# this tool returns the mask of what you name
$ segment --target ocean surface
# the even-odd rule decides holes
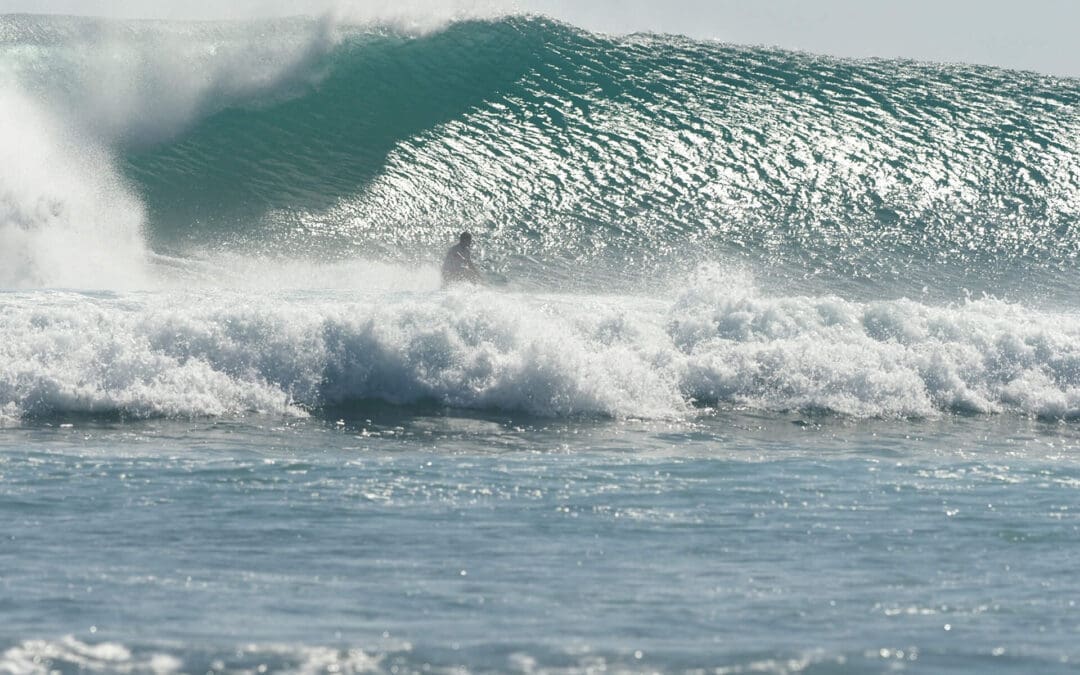
[[[0,673],[1076,673],[1080,658],[1080,81],[981,66],[835,58],[658,35],[601,36],[540,16],[481,16],[437,22],[301,19],[179,23],[0,15]],[[440,288],[438,263],[462,230],[472,231],[487,285]]]

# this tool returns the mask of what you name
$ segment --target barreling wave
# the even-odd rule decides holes
[[[1018,288],[1037,275],[1070,285],[1080,250],[1080,81],[984,67],[841,59],[655,35],[599,36],[537,16],[461,21],[419,35],[385,25],[345,26],[310,20],[218,24],[148,23],[19,16],[0,19],[3,70],[24,96],[68,119],[65,132],[111,148],[138,209],[129,209],[152,248],[173,253],[232,244],[244,250],[428,260],[460,227],[479,230],[488,263],[519,276],[563,278],[586,266],[610,275],[650,274],[673,260],[734,255],[777,269],[793,264],[799,278],[825,277],[837,283],[878,279],[907,291],[940,282],[993,291],[1002,279]],[[18,213],[65,199],[44,187],[15,199]]]
[[[0,288],[106,288],[120,292],[92,295],[46,290],[0,292],[0,422],[100,413],[134,418],[307,413],[366,400],[519,411],[534,415],[684,418],[711,407],[826,411],[853,417],[927,417],[949,412],[1011,412],[1056,419],[1080,418],[1080,118],[1080,82],[982,67],[846,60],[652,35],[607,38],[534,16],[462,21],[423,33],[304,20],[224,24],[133,23],[19,16],[0,19]],[[475,229],[484,264],[514,279],[506,288],[441,291],[431,262],[461,228]],[[1052,303],[1031,295],[963,300],[963,290],[1029,289],[1041,285],[1062,290]]]
[[[318,63],[323,77],[290,100],[231,107],[200,121],[172,143],[129,151],[124,166],[145,196],[159,234],[225,239],[245,231],[244,244],[377,251],[385,255],[440,247],[462,225],[482,230],[489,258],[508,266],[522,260],[580,263],[679,258],[696,251],[724,251],[845,279],[934,280],[919,270],[945,266],[971,286],[981,277],[1043,269],[1072,272],[1080,250],[1080,82],[986,67],[840,59],[651,35],[606,38],[541,18],[516,17],[492,21],[466,21],[418,38],[385,31],[350,33]]]

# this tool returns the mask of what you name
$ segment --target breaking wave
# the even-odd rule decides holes
[[[831,412],[854,417],[928,417],[947,412],[978,413],[1015,412],[1049,418],[1080,417],[1080,316],[1036,311],[988,298],[940,308],[906,300],[859,303],[835,297],[767,297],[741,282],[703,271],[698,281],[666,298],[525,294],[467,290],[334,295],[288,292],[249,298],[222,292],[111,297],[64,293],[7,294],[0,336],[0,408],[8,420],[79,413],[133,417],[241,415],[251,413],[304,415],[319,408],[376,400],[405,405],[428,403],[462,408],[519,411],[538,416],[685,417],[714,407]]]
[[[0,414],[6,421],[80,413],[145,417],[306,413],[364,399],[518,411],[545,416],[682,417],[715,407],[826,411],[859,417],[1014,411],[1054,419],[1080,416],[1080,278],[1080,82],[986,67],[840,59],[655,35],[599,36],[537,16],[464,20],[421,31],[303,19],[199,24],[0,16],[0,289],[0,333]],[[475,231],[484,266],[511,279],[506,289],[440,292],[432,262],[463,227]]]

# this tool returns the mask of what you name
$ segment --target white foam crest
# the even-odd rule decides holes
[[[859,417],[890,416],[932,416],[941,412],[996,413],[1011,410],[1047,418],[1080,417],[1080,316],[1041,312],[991,298],[947,306],[930,306],[907,300],[857,304],[833,297],[768,298],[707,285],[687,290],[673,308],[670,332],[675,345],[686,356],[682,389],[698,401],[726,403],[768,409],[829,411]]]
[[[143,208],[131,195],[112,166],[107,152],[98,144],[78,140],[70,128],[10,83],[0,83],[0,182],[0,288],[50,286],[81,288],[109,287],[118,288],[137,286],[145,281],[145,253],[142,237]]]
[[[27,640],[5,651],[0,657],[0,672],[12,675],[41,675],[74,669],[83,672],[126,673],[151,673],[155,675],[164,675],[181,671],[182,661],[168,654],[153,654],[134,656],[128,648],[120,644],[107,642],[91,644],[80,641],[71,635],[58,640]]]
[[[317,675],[323,673],[340,673],[344,675],[350,675],[362,673],[379,673],[388,672],[381,665],[381,657],[370,655],[358,649],[343,651],[331,648],[321,647],[305,647],[291,651],[298,653],[303,660],[294,670],[289,669],[297,675]]]
[[[230,325],[230,319],[244,320],[242,307],[232,316],[201,317],[199,311],[160,312],[139,303],[96,300],[72,294],[32,294],[20,297],[0,331],[0,401],[10,409],[13,404],[21,415],[64,413],[123,413],[134,417],[226,415],[249,412],[292,413],[286,394],[250,370],[246,357],[274,358],[267,345],[257,343],[257,327],[248,329],[248,344],[243,344],[243,328],[237,333]],[[192,347],[213,352],[206,358],[191,358]]]
[[[0,299],[7,319],[0,327],[0,403],[9,418],[70,413],[121,413],[134,416],[237,415],[252,412],[301,415],[306,407],[370,398],[405,404],[428,400],[455,406],[522,410],[541,415],[605,414],[619,416],[665,416],[683,409],[673,372],[661,363],[669,354],[662,326],[634,316],[637,312],[599,302],[536,301],[516,295],[463,291],[452,292],[351,294],[348,298],[313,297],[306,291],[292,295],[235,293],[161,294],[100,298],[71,294],[20,294]]]
[[[452,406],[517,410],[548,416],[587,414],[659,417],[677,414],[685,408],[672,370],[664,367],[666,338],[661,327],[649,321],[649,313],[590,298],[530,298],[525,296],[462,290],[436,296],[435,302],[410,300],[345,317],[329,324],[326,336],[329,360],[322,391],[328,401],[373,397],[400,403],[431,399]]]
[[[12,423],[28,417],[86,413],[118,413],[131,416],[302,415],[317,407],[373,399],[399,404],[432,403],[465,408],[510,410],[545,416],[599,415],[617,417],[675,418],[694,414],[695,405],[782,410],[827,411],[853,417],[925,417],[946,413],[1019,413],[1049,418],[1080,419],[1080,316],[1043,312],[990,299],[934,307],[906,300],[862,304],[832,297],[766,297],[732,279],[721,285],[698,279],[674,299],[603,296],[532,295],[483,289],[421,290],[192,290],[101,296],[43,292],[0,295],[0,417]]]
[[[491,0],[388,0],[382,1],[312,0],[308,2],[240,7],[208,7],[188,2],[165,3],[114,13],[120,17],[197,19],[201,20],[144,23],[66,19],[71,25],[61,30],[62,40],[38,44],[41,38],[29,32],[0,47],[0,69],[40,97],[69,124],[108,142],[153,143],[174,137],[198,119],[228,107],[266,97],[286,98],[302,86],[317,83],[325,73],[319,64],[348,34],[376,27],[420,35],[436,31],[457,20],[505,16],[508,3]],[[245,19],[245,21],[207,23],[204,19]],[[305,17],[279,21],[266,17]],[[53,30],[65,20],[56,18]]]
[[[0,673],[7,675],[44,675],[57,672],[132,673],[159,675],[191,671],[177,655],[153,650],[135,650],[115,642],[86,643],[70,635],[54,640],[25,640],[0,654]],[[248,674],[263,672],[289,673],[297,675],[314,675],[318,673],[340,673],[344,675],[389,672],[382,664],[386,654],[372,654],[360,649],[338,649],[320,646],[279,644],[249,644],[216,657],[208,664],[213,672]],[[412,648],[408,643],[392,644],[398,653],[408,653]]]
[[[265,95],[286,96],[295,86],[316,81],[321,74],[315,66],[343,37],[331,18],[320,20],[240,24],[170,23],[137,24],[69,19],[70,25],[50,24],[63,38],[58,42],[37,46],[34,34],[3,50],[5,70],[25,88],[33,91],[71,126],[104,142],[151,143],[167,139],[182,131],[198,118],[232,105]]]

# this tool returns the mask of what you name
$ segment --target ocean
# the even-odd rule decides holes
[[[1073,673],[1080,656],[1080,80],[982,66],[850,59],[652,34],[600,35],[540,15],[465,17],[434,25],[297,19],[183,22],[0,15],[0,673]],[[440,287],[441,256],[467,229],[487,284]]]

